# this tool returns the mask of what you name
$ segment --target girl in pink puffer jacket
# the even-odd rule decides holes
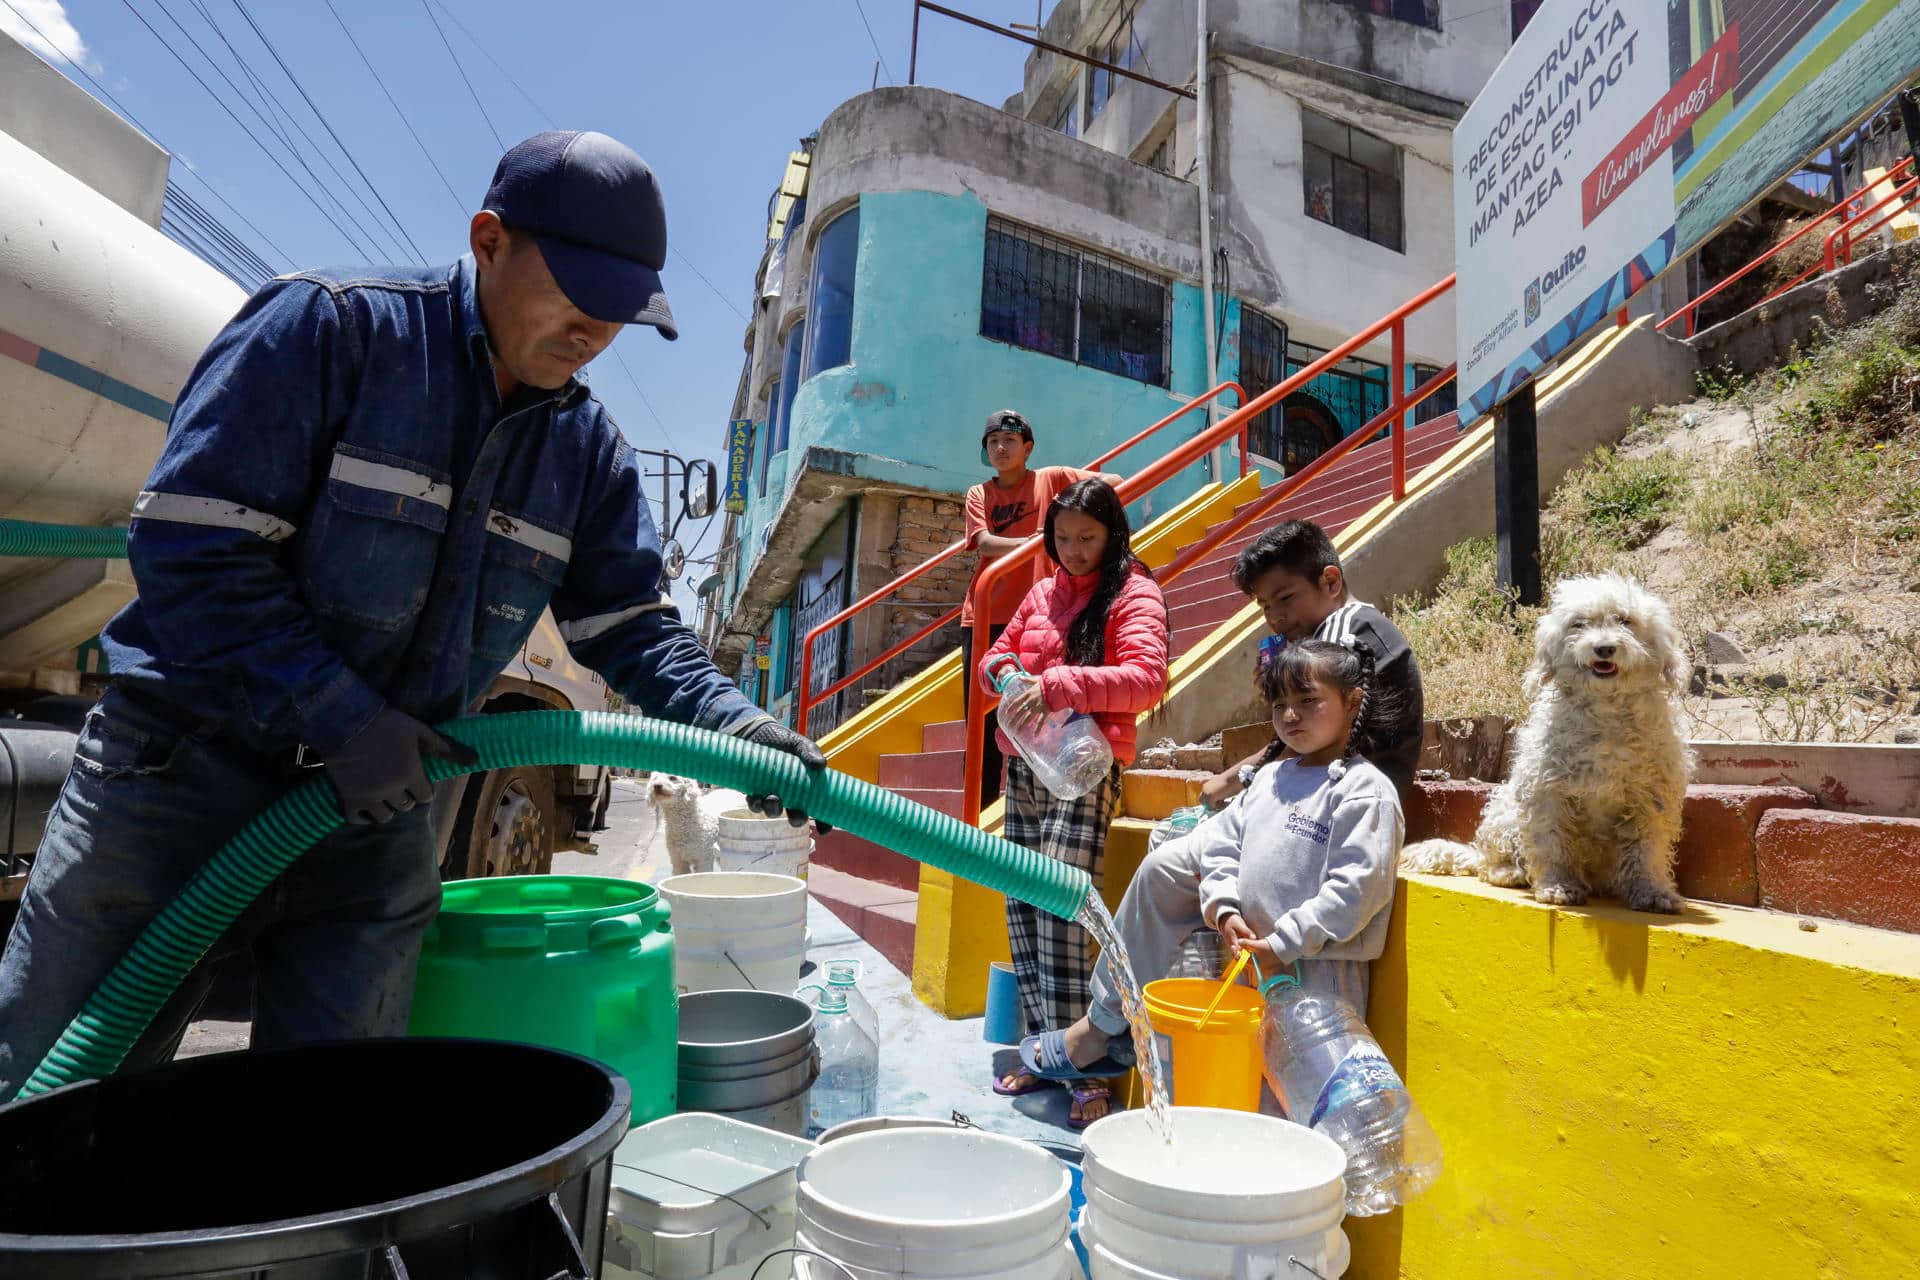
[[[1165,691],[1168,660],[1168,623],[1164,599],[1149,570],[1130,551],[1130,525],[1116,491],[1100,480],[1084,480],[1063,491],[1049,506],[1044,525],[1045,549],[1060,571],[1031,589],[998,640],[982,658],[973,676],[991,694],[984,673],[998,657],[1013,653],[1038,683],[1000,705],[1001,724],[1021,724],[1067,708],[1091,714],[1111,745],[1116,761],[1105,782],[1077,800],[1063,800],[1048,793],[1002,734],[999,741],[1007,757],[1004,830],[1008,839],[1088,871],[1097,887],[1102,879],[1105,839],[1119,800],[1122,770],[1135,756],[1137,715],[1153,706]],[[1086,1012],[1093,961],[1090,940],[1082,927],[1009,898],[1006,904],[1010,941],[1025,1036],[1070,1025]],[[1072,1126],[1079,1128],[1105,1114],[1111,1099],[1105,1086],[1082,1080],[1073,1087]],[[1012,1097],[1049,1085],[1022,1069],[995,1080],[995,1091]]]

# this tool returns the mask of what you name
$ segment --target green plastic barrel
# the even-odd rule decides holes
[[[471,879],[445,884],[441,911],[426,938],[418,973],[409,1031],[414,1035],[472,1037],[516,1041],[575,1052],[604,1062],[626,1076],[633,1093],[632,1124],[644,1124],[675,1112],[678,1044],[678,1016],[668,904],[648,885],[623,879],[552,875]],[[502,1080],[502,1102],[512,1100],[515,1082]]]

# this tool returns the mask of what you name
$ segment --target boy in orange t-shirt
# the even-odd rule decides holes
[[[982,459],[996,472],[993,478],[969,489],[965,502],[965,523],[968,546],[979,553],[979,566],[962,607],[962,684],[969,703],[974,694],[972,641],[979,570],[1037,533],[1051,500],[1071,485],[1084,479],[1100,479],[1117,486],[1120,475],[1057,466],[1029,469],[1027,463],[1035,447],[1033,430],[1021,413],[1004,408],[988,416],[982,437]],[[998,584],[989,608],[990,640],[997,639],[1031,586],[1052,576],[1055,565],[1043,554],[1034,558],[1031,572],[1013,574]],[[1000,795],[1003,758],[995,740],[996,716],[988,712],[980,796],[983,808]]]

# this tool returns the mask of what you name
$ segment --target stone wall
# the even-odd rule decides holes
[[[916,495],[870,490],[862,495],[856,549],[856,599],[868,594],[939,553],[964,534],[963,500],[947,495]],[[964,599],[976,558],[969,552],[944,563],[855,618],[848,671],[913,633]],[[958,646],[960,630],[957,622],[949,624],[848,689],[843,718],[922,669],[941,654]]]

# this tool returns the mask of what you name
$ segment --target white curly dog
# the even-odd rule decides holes
[[[1683,907],[1672,870],[1693,756],[1686,743],[1680,698],[1690,677],[1690,663],[1666,603],[1627,577],[1605,575],[1560,581],[1536,629],[1535,654],[1523,680],[1531,711],[1517,738],[1517,759],[1490,797],[1471,845],[1432,839],[1411,845],[1403,852],[1402,869],[1435,874],[1475,874],[1494,885],[1532,888],[1534,898],[1548,904],[1580,904],[1595,890],[1613,893],[1632,909],[1676,913]]]

